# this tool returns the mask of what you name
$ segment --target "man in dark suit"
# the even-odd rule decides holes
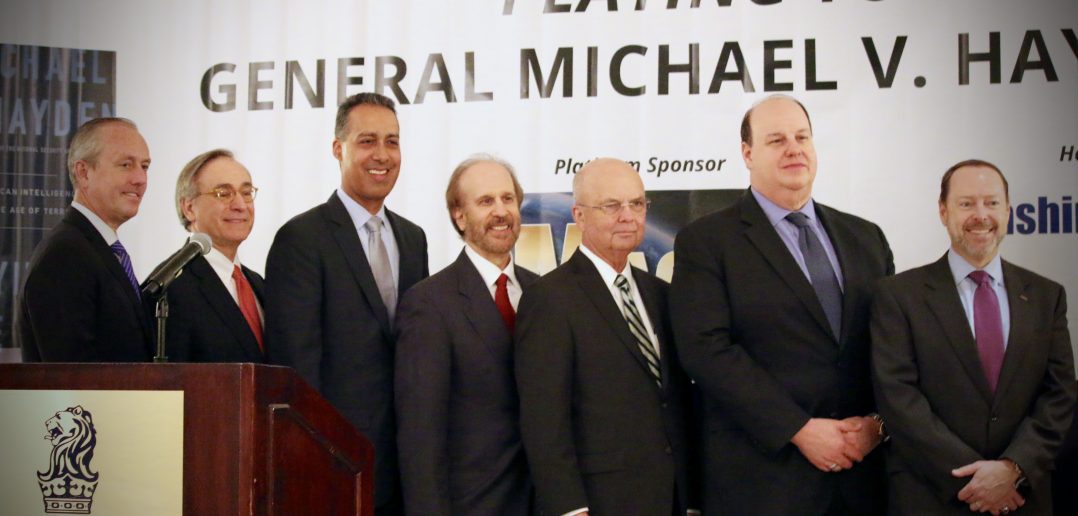
[[[272,363],[291,366],[329,401],[375,446],[375,506],[378,515],[398,514],[401,510],[393,409],[394,342],[392,324],[399,295],[428,275],[426,236],[421,228],[384,207],[383,202],[397,180],[401,161],[399,128],[393,101],[376,93],[360,93],[345,100],[338,109],[332,151],[341,168],[341,186],[325,203],[299,215],[280,227],[267,257],[266,298],[267,352]]]
[[[1052,514],[1051,474],[1055,456],[1069,428],[1074,411],[1076,394],[1072,352],[1066,318],[1066,295],[1061,285],[1001,259],[998,248],[1008,226],[1009,200],[1007,183],[997,166],[981,160],[968,160],[951,167],[943,177],[939,202],[939,215],[951,238],[951,248],[940,260],[881,281],[874,299],[871,324],[873,374],[879,406],[892,438],[888,454],[891,514],[964,514],[980,512],[1046,515]]]
[[[150,157],[147,145],[132,121],[119,118],[99,118],[85,123],[74,134],[70,144],[67,165],[76,196],[63,218],[40,243],[31,257],[30,268],[22,288],[14,332],[25,362],[146,362],[152,357],[150,321],[142,309],[138,285],[129,255],[117,237],[118,227],[137,214],[146,186]]]
[[[523,296],[517,321],[515,361],[516,378],[520,397],[521,432],[541,511],[545,514],[648,515],[686,514],[695,503],[689,464],[695,454],[689,445],[686,401],[689,382],[680,367],[669,332],[666,301],[667,284],[646,272],[629,266],[627,257],[643,240],[648,202],[639,174],[624,161],[607,158],[592,161],[575,176],[573,217],[581,232],[581,245],[570,259],[535,283]]]
[[[401,475],[406,512],[411,515],[458,515],[526,516],[530,513],[532,489],[518,427],[518,401],[512,367],[512,334],[519,297],[537,278],[536,274],[514,265],[511,252],[520,232],[520,207],[524,195],[509,164],[489,156],[476,156],[461,163],[452,174],[445,197],[452,224],[467,244],[454,263],[438,273],[412,287],[402,298],[397,318],[395,394]]]
[[[184,167],[177,179],[176,190],[176,209],[182,225],[193,233],[200,232],[209,235],[213,244],[210,252],[191,261],[180,276],[169,287],[167,294],[170,308],[166,334],[168,359],[178,362],[264,362],[263,318],[261,304],[263,288],[263,278],[241,264],[238,255],[238,247],[250,234],[255,218],[254,199],[257,191],[247,170],[227,149],[215,149],[198,155]]]
[[[884,483],[880,453],[871,453],[881,439],[869,374],[868,312],[870,287],[876,279],[893,273],[893,257],[882,231],[875,224],[814,202],[811,193],[817,165],[808,113],[798,101],[786,96],[770,96],[749,110],[741,123],[742,153],[752,186],[735,205],[694,222],[680,232],[675,243],[675,266],[670,300],[675,341],[685,369],[704,393],[705,514],[766,514],[771,515],[870,514],[882,511]]]

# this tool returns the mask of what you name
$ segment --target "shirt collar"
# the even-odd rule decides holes
[[[489,286],[494,285],[502,273],[507,275],[510,283],[514,284],[518,284],[515,274],[514,260],[511,253],[509,262],[504,269],[500,269],[494,264],[482,256],[467,243],[464,248],[466,256],[470,259],[482,278],[485,285]]]
[[[72,200],[71,206],[77,210],[86,217],[100,234],[106,242],[110,246],[118,240],[117,232],[111,228],[108,224],[104,222],[102,218],[84,205]]]
[[[631,271],[631,266],[626,260],[626,265],[622,271],[615,271],[613,267],[589,249],[585,245],[581,244],[578,248],[588,259],[592,261],[600,274],[605,285],[609,286],[613,285],[617,275],[621,274],[626,277],[628,281],[633,282]]]
[[[236,266],[241,266],[238,253],[235,260],[230,260],[216,248],[212,247],[210,251],[204,256],[208,263],[219,276],[226,277],[231,277]]]
[[[948,263],[956,285],[966,278],[972,272],[976,270],[982,270],[988,273],[991,277],[995,285],[1002,285],[1002,273],[1001,258],[998,253],[993,258],[983,269],[977,269],[962,257],[955,252],[953,248],[948,250],[947,257]]]
[[[754,189],[750,188],[751,192],[768,219],[772,226],[776,226],[785,219],[787,215],[793,212],[777,205],[765,196]],[[811,198],[798,210],[793,210],[803,214],[807,217],[812,225],[816,225],[817,219],[812,198]]]
[[[373,215],[339,188],[336,191],[338,197],[342,202],[345,208],[357,229],[363,227]],[[383,226],[388,227],[388,221],[386,216],[384,203],[376,214],[383,221]]]

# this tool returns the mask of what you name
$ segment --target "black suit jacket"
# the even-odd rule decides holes
[[[686,401],[689,382],[679,366],[675,349],[671,344],[666,305],[667,284],[643,271],[631,269],[661,349],[662,389],[656,384],[618,306],[593,263],[578,251],[567,262],[538,280],[521,299],[516,330],[515,368],[521,406],[521,432],[542,514],[556,516],[587,506],[593,515],[669,515],[676,506],[680,515],[690,506],[696,506],[688,466],[694,451],[689,449]]]
[[[735,205],[695,221],[678,234],[675,244],[675,264],[670,304],[676,343],[686,371],[699,384],[705,400],[705,514],[822,514],[839,494],[855,512],[883,511],[884,487],[881,453],[875,452],[850,470],[839,473],[821,473],[789,441],[810,418],[841,418],[867,415],[875,410],[869,372],[869,325],[870,288],[876,279],[894,273],[892,254],[881,230],[871,223],[815,202],[817,213],[833,244],[844,278],[841,335],[834,336],[812,286],[749,190]]]
[[[203,256],[198,256],[188,264],[184,271],[168,288],[169,316],[166,328],[167,356],[172,362],[247,362],[260,363],[265,361],[264,355],[237,303],[232,297],[218,275]],[[241,268],[259,302],[264,305],[262,276],[245,267]],[[149,308],[153,314],[152,304]]]
[[[134,290],[118,260],[100,234],[88,219],[77,210],[69,207],[63,218],[40,243],[31,257],[30,268],[23,286],[15,331],[25,362],[143,362],[152,359],[151,325]]]
[[[403,296],[397,313],[396,400],[400,465],[406,513],[417,515],[529,515],[532,490],[518,426],[519,406],[513,372],[512,336],[503,321],[487,286],[464,250],[456,261],[440,272],[415,285]],[[520,287],[526,291],[538,276],[518,266],[514,271]]]
[[[938,262],[902,273],[879,283],[872,314],[873,368],[878,404],[892,437],[888,458],[893,514],[969,514],[968,506],[955,497],[970,479],[952,477],[950,470],[976,461],[1008,458],[1020,465],[1029,480],[1029,490],[1024,492],[1026,503],[1018,514],[1051,514],[1051,471],[1055,455],[1069,428],[1075,405],[1075,382],[1072,353],[1066,319],[1066,295],[1061,285],[1004,261],[1001,265],[1010,308],[1010,333],[997,389],[993,395],[983,374],[976,345],[945,255]]]
[[[397,493],[398,475],[393,408],[394,340],[389,318],[353,222],[340,199],[333,193],[327,202],[293,218],[279,229],[267,257],[266,272],[266,347],[270,362],[292,367],[342,413],[375,446],[375,505],[384,507]],[[426,238],[422,228],[386,209],[399,251],[399,294],[403,292],[428,275]]]

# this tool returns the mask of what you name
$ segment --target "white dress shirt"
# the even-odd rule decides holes
[[[338,188],[336,192],[338,197],[342,202],[354,224],[365,255],[370,263],[369,252],[369,241],[370,233],[366,227],[366,223],[373,216],[367,210]],[[399,289],[399,251],[394,236],[392,227],[386,215],[384,204],[376,214],[382,221],[382,228],[380,234],[383,244],[388,256],[394,283],[394,289]]]
[[[507,291],[512,307],[516,311],[522,294],[522,290],[515,275],[514,261],[511,253],[509,262],[504,269],[500,269],[494,264],[482,256],[476,251],[470,245],[466,244],[464,249],[466,254],[478,271],[484,283],[488,289],[493,299],[496,292],[496,282],[500,275],[505,274],[508,278],[507,285]]]

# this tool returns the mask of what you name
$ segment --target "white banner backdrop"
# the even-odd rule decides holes
[[[154,157],[141,213],[120,230],[141,278],[182,243],[185,236],[173,209],[174,181],[186,160],[213,147],[230,147],[251,171],[259,188],[255,229],[240,251],[244,262],[260,271],[277,228],[289,218],[325,200],[339,183],[339,171],[330,151],[335,106],[340,95],[374,90],[398,98],[403,150],[402,175],[386,205],[426,228],[432,272],[451,262],[461,246],[444,213],[443,194],[448,173],[464,156],[481,151],[498,154],[516,165],[526,193],[570,191],[567,164],[606,155],[636,161],[649,191],[746,188],[749,178],[739,154],[738,126],[744,110],[767,93],[786,91],[804,101],[812,116],[820,162],[814,198],[879,223],[890,239],[899,271],[937,259],[949,244],[936,210],[939,177],[950,164],[973,156],[997,163],[1010,179],[1015,231],[1003,244],[1003,257],[1063,283],[1072,294],[1077,291],[1078,223],[1078,3],[1072,1],[928,0],[494,0],[469,2],[118,0],[74,2],[57,0],[0,1],[0,43],[116,51],[117,113],[137,121]],[[662,160],[715,160],[717,171],[655,173]],[[0,114],[0,132],[12,129],[10,112]],[[1078,302],[1071,302],[1072,337],[1078,324]]]

